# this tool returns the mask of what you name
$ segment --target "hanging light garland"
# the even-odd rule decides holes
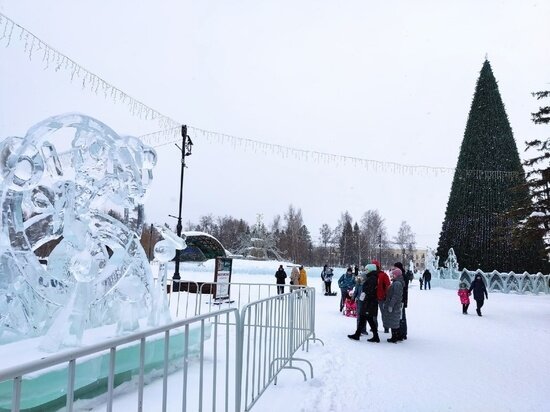
[[[151,147],[159,147],[181,141],[181,123],[165,115],[134,98],[97,75],[89,71],[67,56],[60,52],[14,21],[0,12],[0,43],[8,47],[15,42],[21,44],[30,61],[40,56],[45,70],[53,67],[56,72],[62,70],[69,73],[71,82],[80,81],[83,89],[99,94],[116,103],[122,103],[132,115],[141,119],[156,121],[161,129],[139,137]],[[229,145],[235,150],[304,161],[354,167],[384,173],[429,176],[437,176],[455,173],[458,169],[447,167],[436,167],[421,165],[409,165],[393,162],[388,162],[296,148],[211,131],[195,127],[188,126],[188,130],[197,140],[201,137],[210,144]],[[464,176],[480,179],[499,179],[516,178],[520,172],[512,171],[460,170]]]

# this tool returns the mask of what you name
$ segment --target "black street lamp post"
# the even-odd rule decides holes
[[[182,155],[181,158],[180,190],[179,201],[179,211],[177,219],[177,224],[176,228],[178,237],[181,237],[182,229],[182,212],[183,190],[185,162],[185,158],[191,154],[193,144],[190,138],[187,134],[187,125],[182,125],[182,145],[181,149],[176,143],[176,145],[180,150]],[[180,288],[180,283],[181,277],[179,272],[180,260],[180,255],[181,251],[177,248],[175,258],[175,271],[172,278],[172,291],[177,292]]]

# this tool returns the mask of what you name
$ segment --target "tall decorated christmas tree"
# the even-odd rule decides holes
[[[449,248],[453,248],[457,256],[460,268],[504,271],[533,272],[540,270],[543,265],[539,253],[541,244],[535,241],[533,245],[519,245],[513,241],[513,232],[523,217],[511,212],[525,206],[526,202],[530,202],[525,176],[513,135],[490,63],[486,60],[483,65],[477,83],[463,139],[440,237],[438,251],[441,264],[446,260]]]

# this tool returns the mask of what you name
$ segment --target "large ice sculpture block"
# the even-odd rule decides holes
[[[47,119],[32,127],[24,137],[6,137],[0,145],[0,344],[26,337],[44,335],[43,348],[54,351],[63,346],[78,345],[86,328],[115,323],[120,333],[137,329],[138,319],[146,317],[152,320],[167,319],[166,306],[162,301],[165,296],[156,292],[150,267],[139,240],[143,217],[143,202],[156,160],[156,152],[135,137],[121,136],[99,121],[81,114],[65,114]],[[41,247],[53,248],[45,265],[40,263],[34,252]]]

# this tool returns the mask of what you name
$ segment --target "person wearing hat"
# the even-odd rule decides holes
[[[488,299],[488,295],[486,287],[481,275],[477,274],[474,279],[474,280],[470,286],[469,292],[473,292],[473,296],[476,301],[477,306],[476,311],[478,316],[482,316],[481,309],[484,303],[484,298]]]
[[[282,265],[281,264],[275,274],[276,280],[277,285],[283,285],[285,284],[285,280],[287,277],[287,275]],[[279,294],[283,294],[284,292],[284,286],[277,286],[277,293]]]
[[[379,343],[380,341],[377,328],[376,319],[378,312],[378,303],[376,291],[377,288],[378,272],[375,264],[367,264],[365,270],[366,274],[366,278],[362,285],[361,292],[358,299],[361,303],[359,313],[357,328],[354,334],[348,336],[348,338],[355,340],[359,340],[362,332],[368,323],[373,333],[373,337],[366,340],[369,342]]]
[[[391,330],[391,338],[387,339],[388,342],[395,343],[399,341],[399,333],[401,313],[404,284],[402,272],[399,268],[393,268],[390,273],[390,275],[392,282],[387,292],[386,299],[383,306],[383,311],[385,312],[386,324]]]
[[[465,282],[461,282],[459,285],[459,289],[457,293],[460,299],[460,301],[462,305],[462,311],[463,315],[469,313],[467,312],[470,302],[470,291],[469,291]]]

